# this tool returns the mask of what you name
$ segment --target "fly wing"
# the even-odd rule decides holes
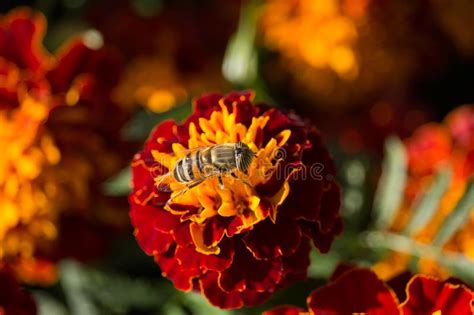
[[[187,154],[192,153],[199,151],[202,151],[211,147],[215,145],[208,145],[206,146],[202,146],[194,148],[188,149],[190,148],[183,148],[176,151],[178,154],[168,153],[171,155],[173,155],[181,157],[185,157]],[[147,163],[159,162],[160,161],[156,161],[153,157],[150,156],[149,158],[143,160]]]

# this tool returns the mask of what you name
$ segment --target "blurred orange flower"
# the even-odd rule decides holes
[[[405,85],[418,75],[430,74],[444,65],[442,57],[446,50],[442,47],[443,38],[431,16],[427,14],[429,5],[424,2],[406,3],[397,1],[339,0],[314,1],[309,0],[263,0],[259,29],[263,45],[275,54],[269,54],[262,64],[262,74],[277,88],[281,87],[298,100],[302,100],[325,111],[339,113],[351,106],[364,107],[376,95],[403,88],[410,88]]]
[[[36,259],[37,254],[51,252],[53,243],[58,237],[58,220],[63,210],[77,210],[88,212],[91,205],[96,203],[91,200],[99,182],[109,176],[120,167],[119,159],[109,152],[116,144],[106,142],[107,138],[117,133],[124,120],[116,106],[110,101],[110,93],[117,76],[119,61],[103,48],[95,45],[88,34],[71,41],[56,57],[46,52],[41,43],[45,25],[44,17],[24,8],[0,17],[0,125],[0,147],[2,154],[0,163],[0,260],[11,263],[15,271],[25,280],[44,283],[54,281],[55,270],[47,266],[47,260]],[[112,125],[104,124],[106,116]]]
[[[332,315],[345,314],[364,314],[371,315],[380,314],[401,315],[430,314],[442,314],[471,315],[473,310],[471,305],[474,299],[474,293],[464,285],[454,284],[458,281],[441,281],[437,279],[421,275],[416,275],[407,282],[403,281],[389,282],[385,283],[381,280],[370,270],[354,268],[345,271],[337,272],[333,275],[329,284],[313,291],[307,299],[309,312],[297,307],[289,306],[282,306],[263,313],[265,315],[328,314]],[[404,299],[403,303],[398,301]]]
[[[150,16],[141,16],[132,7],[129,1],[109,1],[94,8],[90,13],[90,18],[96,28],[103,33],[106,43],[118,47],[129,60],[120,83],[114,91],[114,99],[130,111],[141,105],[157,113],[163,113],[191,98],[209,90],[221,90],[228,87],[221,74],[221,65],[227,41],[237,24],[240,0],[223,2],[214,0],[200,2],[199,5],[191,3],[169,3]],[[122,30],[117,33],[117,28]]]
[[[401,231],[413,215],[413,207],[420,195],[425,192],[434,179],[436,173],[443,167],[449,167],[452,172],[451,179],[448,188],[444,194],[434,215],[424,228],[413,236],[417,240],[423,243],[430,243],[447,217],[451,213],[467,187],[468,180],[474,173],[474,106],[466,105],[456,109],[448,115],[442,124],[431,123],[420,127],[413,136],[405,141],[408,157],[408,173],[407,186],[405,190],[405,197],[392,226],[392,231]],[[447,251],[462,253],[469,259],[474,260],[474,207],[472,207],[469,217],[460,229],[447,243],[444,247]],[[399,271],[405,269],[410,260],[408,255],[394,254],[374,267],[375,271],[384,279],[389,278]],[[443,276],[448,272],[440,267],[433,261],[426,259],[421,259],[419,264],[420,272]]]
[[[340,77],[347,79],[355,78],[358,73],[358,63],[354,52],[353,45],[358,36],[358,32],[354,20],[343,12],[344,8],[338,0],[320,1],[305,0],[291,1],[269,0],[265,2],[261,22],[261,27],[265,44],[271,49],[280,51],[290,62],[300,60],[314,68],[329,68],[336,72]],[[360,17],[364,15],[365,1],[358,0],[356,10],[349,11]],[[356,0],[350,3],[355,5]]]

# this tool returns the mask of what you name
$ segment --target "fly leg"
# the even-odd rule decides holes
[[[252,188],[252,186],[246,179],[240,178],[234,173],[236,172],[231,172],[230,175],[234,178],[240,181],[249,187]]]
[[[224,190],[224,185],[222,177],[223,176],[219,174],[217,177],[218,181],[219,188],[222,190],[223,188]]]
[[[187,187],[178,192],[178,193],[169,199],[166,203],[166,205],[168,205],[175,199],[180,196],[181,196],[186,193],[191,189],[196,186],[200,184],[205,180],[203,179],[198,179],[200,180],[196,180],[188,184]]]

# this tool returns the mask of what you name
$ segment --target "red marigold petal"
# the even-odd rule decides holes
[[[322,195],[322,183],[318,181],[306,180],[297,180],[299,181],[292,182],[290,188],[290,193],[278,211],[279,215],[294,219],[304,219],[304,220],[316,222],[319,216],[320,207]],[[302,196],[311,196],[311,198],[302,198]]]
[[[255,259],[249,251],[245,247],[241,241],[238,240],[236,248],[234,259],[231,266],[227,269],[221,272],[219,278],[219,286],[226,292],[250,290],[254,290],[260,292],[268,291],[269,292],[273,292],[283,276],[283,264],[280,258],[266,261]]]
[[[0,110],[8,109],[12,109],[18,107],[19,103],[17,93],[18,92],[14,89],[7,88],[3,87],[0,87]]]
[[[142,152],[135,155],[134,160],[132,163],[132,187],[133,193],[131,199],[134,203],[153,205],[159,207],[164,206],[169,199],[170,195],[170,192],[159,191],[156,186],[154,181],[153,176],[158,176],[167,172],[166,168],[160,164],[152,162],[151,156],[150,152]]]
[[[16,64],[20,67],[29,69],[35,72],[40,70],[44,70],[47,60],[45,51],[42,46],[42,40],[46,26],[46,22],[44,16],[26,9],[19,9],[12,12],[5,17],[0,22],[0,56],[5,58]]]
[[[321,313],[336,314],[349,314],[358,313],[395,315],[399,314],[396,298],[389,288],[371,271],[366,269],[354,269],[345,273],[334,282],[316,290],[308,297],[308,306],[311,311],[317,314]]]
[[[137,231],[136,229],[135,236],[140,246],[147,255],[153,255],[157,253],[163,253],[169,250],[169,249],[174,243],[173,239],[170,235],[157,231],[153,229],[149,230],[142,229]]]
[[[54,68],[48,74],[48,78],[54,92],[66,92],[77,77],[81,74],[92,73],[97,80],[93,83],[95,87],[87,89],[89,92],[95,90],[95,88],[110,89],[116,85],[120,76],[121,67],[122,65],[118,55],[109,50],[104,47],[93,49],[87,46],[82,38],[75,38],[65,45],[62,49]],[[81,95],[81,97],[87,97],[87,95]],[[95,96],[93,94],[88,96]]]
[[[254,290],[245,290],[241,292],[237,291],[227,292],[223,291],[218,284],[218,273],[214,272],[209,272],[200,279],[199,282],[201,292],[208,300],[212,304],[223,309],[228,309],[239,308],[244,305],[251,306],[259,305],[269,298],[272,293],[270,292],[258,292]]]
[[[177,247],[175,254],[175,258],[179,261],[182,268],[187,269],[198,269],[218,271],[222,271],[226,269],[231,265],[235,252],[232,242],[226,238],[220,245],[221,249],[219,255],[208,255],[202,254],[197,252],[195,248],[190,246],[186,247]]]
[[[413,278],[413,274],[408,271],[406,271],[401,273],[387,281],[386,282],[386,283],[394,292],[396,294],[399,301],[405,301],[406,299],[406,289],[407,285],[412,278]]]
[[[155,228],[159,231],[163,231],[162,232],[171,234],[179,228],[181,224],[178,216],[176,216],[165,210],[160,208],[154,207],[155,210],[153,224]]]
[[[252,100],[254,96],[254,93],[250,91],[242,91],[240,92],[234,92],[229,94],[222,98],[222,103],[227,106],[228,109],[231,109],[235,104],[236,123],[240,123],[246,126],[249,126],[253,118],[256,114],[259,109],[252,105]]]
[[[316,246],[321,253],[326,253],[330,250],[332,243],[337,235],[341,233],[343,229],[343,225],[341,217],[337,217],[336,221],[329,232],[325,234],[321,232],[319,223],[309,222],[302,222],[302,228],[304,233],[313,240],[314,245]]]
[[[466,105],[459,107],[453,111],[445,119],[447,127],[448,126],[455,141],[466,148],[472,147],[474,144],[474,106],[470,105]]]
[[[408,285],[407,290],[407,299],[402,305],[402,310],[405,315],[426,314],[431,314],[437,311],[441,311],[441,314],[451,314],[468,315],[472,314],[472,310],[471,305],[474,299],[474,293],[467,288],[461,285],[453,285],[431,278],[424,276],[415,276]]]
[[[222,290],[218,284],[218,272],[209,272],[199,279],[200,288],[201,292],[208,300],[212,304],[223,309],[230,309],[239,308],[245,305],[239,292],[235,291],[229,293]]]
[[[333,282],[336,280],[345,273],[357,267],[351,264],[342,263],[337,265],[330,278],[330,281]]]
[[[132,224],[135,228],[135,236],[140,246],[146,254],[151,255],[155,254],[156,252],[161,253],[166,252],[174,242],[171,235],[157,229],[156,226],[157,213],[159,213],[161,209],[152,207],[133,204],[132,205],[130,213]]]
[[[270,108],[262,115],[271,117],[270,118],[265,126],[265,130],[263,142],[266,143],[272,138],[273,138],[283,130],[286,129],[292,129],[292,134],[289,139],[295,138],[295,135],[293,135],[293,131],[294,127],[290,120],[288,116],[274,108]]]
[[[439,166],[444,161],[449,158],[452,152],[452,141],[448,130],[443,126],[431,124],[423,126],[416,130],[415,134],[405,142],[408,158],[408,162],[409,170],[415,175],[422,176],[432,174]],[[418,158],[423,155],[423,159]]]
[[[284,306],[280,306],[271,310],[263,312],[262,315],[298,315],[301,313],[305,312],[305,310],[301,308],[293,306],[285,305]]]
[[[275,224],[268,219],[256,225],[243,239],[244,243],[256,258],[260,260],[273,259],[280,256],[288,256],[293,254],[298,248],[300,244],[302,234],[297,222],[286,220],[278,220]]]
[[[335,172],[334,165],[328,151],[325,147],[317,130],[312,130],[308,136],[308,143],[303,150],[302,163],[305,165],[301,172],[294,174],[289,195],[279,212],[282,215],[296,219],[303,219],[308,221],[319,222],[323,231],[329,231],[339,215],[340,203],[340,192],[338,186],[334,181],[335,177]],[[313,198],[302,198],[307,195]]]
[[[175,258],[173,253],[167,253],[169,254],[157,255],[155,257],[155,261],[160,267],[162,271],[162,275],[168,278],[172,281],[175,288],[184,291],[191,291],[193,288],[193,279],[201,276],[202,272],[199,268],[195,269],[187,269],[183,268],[179,263],[179,261]]]
[[[154,128],[145,144],[144,150],[149,151],[156,150],[163,153],[172,153],[172,144],[179,141],[175,133],[177,126],[176,122],[172,120],[166,120],[161,123]]]
[[[173,231],[173,236],[177,244],[183,247],[193,244],[192,236],[191,235],[190,230],[189,223],[184,223],[180,225]]]
[[[210,93],[208,94],[202,95],[202,96],[193,100],[194,112],[195,113],[191,116],[196,116],[200,117],[209,118],[212,111],[220,109],[219,108],[219,101],[223,96],[222,94],[216,93]]]
[[[131,199],[134,203],[145,204],[160,206],[164,206],[169,197],[171,193],[161,192],[157,190],[153,177],[155,175],[157,176],[166,172],[164,167],[159,164],[154,162],[149,151],[146,151],[136,154],[132,163],[132,187],[133,193]]]
[[[245,306],[255,306],[261,304],[269,298],[272,294],[272,292],[268,291],[261,292],[253,290],[246,290],[240,293]]]
[[[321,201],[321,206],[319,214],[319,220],[322,233],[326,234],[330,232],[338,219],[340,215],[339,211],[341,204],[341,194],[339,186],[335,183],[331,183],[329,189],[323,193]]]
[[[241,217],[237,216],[231,218],[229,218],[230,220],[226,229],[226,234],[228,237],[232,237],[233,236],[238,232],[240,227],[243,225],[243,221]]]
[[[203,241],[205,245],[209,246],[213,246],[221,241],[225,233],[229,220],[226,220],[226,218],[222,218],[218,216],[213,217],[208,219],[206,223],[205,222],[205,227],[203,231]]]
[[[255,186],[255,190],[259,195],[271,197],[275,195],[282,187],[286,181],[286,174],[284,174],[288,171],[284,168],[286,164],[281,161],[276,165],[276,168],[271,175],[265,182]]]
[[[282,257],[283,264],[285,273],[283,278],[278,287],[282,287],[295,282],[303,280],[307,278],[307,271],[310,264],[310,254],[311,248],[310,241],[307,237],[303,237],[301,241],[298,249],[295,253],[290,256],[286,257]]]

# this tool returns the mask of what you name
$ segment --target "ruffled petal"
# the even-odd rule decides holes
[[[466,287],[462,285],[455,285],[424,276],[415,276],[409,283],[407,287],[407,299],[402,305],[402,310],[405,315],[425,314],[431,314],[437,312],[441,314],[449,314],[470,315],[473,311],[472,304],[474,300],[474,293]]]
[[[293,254],[299,248],[302,233],[297,223],[293,221],[278,220],[274,223],[267,219],[267,220],[259,224],[243,238],[244,243],[252,253],[256,259],[262,260],[273,259],[282,256],[288,256]]]
[[[369,315],[374,314],[399,315],[398,304],[395,295],[391,291],[374,273],[369,270],[363,269],[353,269],[345,273],[332,283],[313,292],[308,298],[308,305],[310,310],[315,313],[342,314],[364,313]]]
[[[280,306],[271,310],[263,312],[262,315],[298,315],[302,313],[304,313],[304,309],[298,307],[285,305],[284,306]]]
[[[250,252],[246,250],[241,241],[237,242],[236,251],[232,264],[229,268],[221,272],[219,276],[219,286],[226,292],[236,291],[253,290],[260,292],[273,292],[283,276],[283,267],[281,259],[266,260],[258,260],[254,258]]]

